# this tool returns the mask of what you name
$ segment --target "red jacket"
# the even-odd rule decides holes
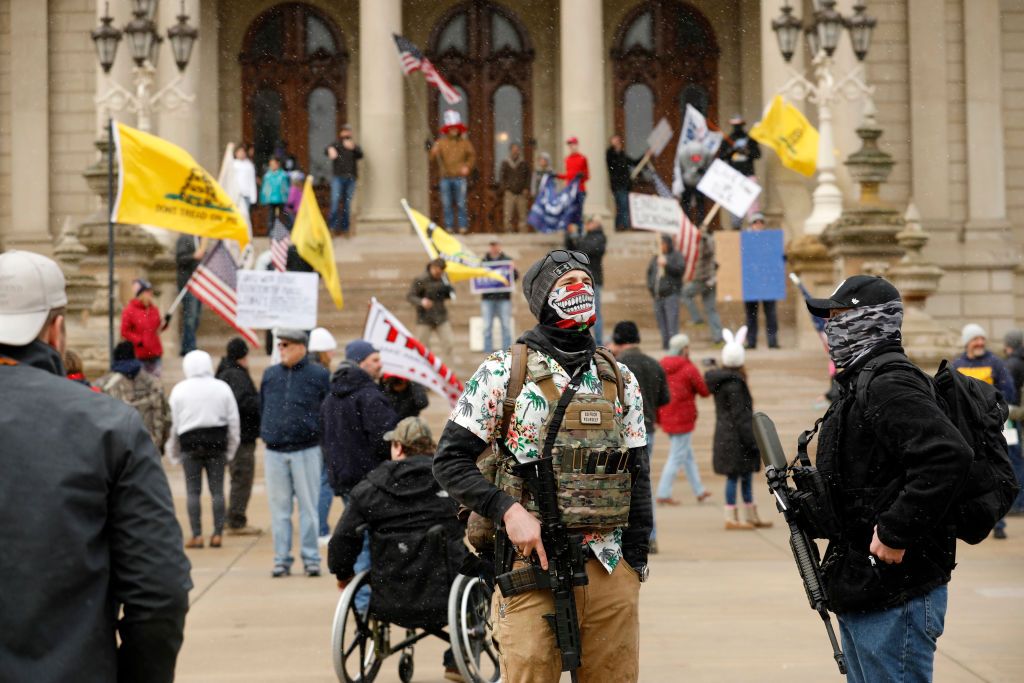
[[[161,357],[163,351],[159,333],[162,322],[158,308],[154,305],[145,307],[139,299],[132,299],[125,307],[122,313],[121,328],[121,337],[134,345],[136,358],[140,360],[147,360]]]
[[[583,175],[579,186],[579,192],[586,192],[586,182],[589,178],[589,172],[587,158],[583,155],[579,153],[574,153],[565,158],[565,173],[557,177],[567,183],[572,181],[578,175]]]
[[[708,398],[710,393],[698,369],[688,358],[681,356],[664,356],[660,362],[666,373],[671,399],[669,403],[658,409],[658,422],[667,434],[683,434],[692,432],[695,428],[697,413],[695,394]]]

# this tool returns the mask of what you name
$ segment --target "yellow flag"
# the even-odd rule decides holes
[[[247,222],[224,189],[183,149],[156,136],[116,123],[113,130],[118,166],[118,188],[112,215],[114,221],[129,224],[145,224],[204,237],[235,240],[244,248],[250,240]]]
[[[775,150],[784,166],[809,177],[815,173],[819,141],[819,133],[795,106],[786,102],[777,94],[761,120],[750,131],[751,137]]]
[[[318,205],[312,184],[312,176],[307,175],[300,205],[291,233],[291,240],[300,256],[319,273],[337,308],[343,308],[343,298],[340,281],[334,256],[331,236]]]
[[[442,258],[446,263],[445,273],[451,282],[455,282],[479,278],[485,278],[497,280],[507,285],[507,279],[497,272],[482,266],[482,261],[462,245],[460,241],[451,235],[424,215],[410,208],[403,199],[402,206],[431,259]]]

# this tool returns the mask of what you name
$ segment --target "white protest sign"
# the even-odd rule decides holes
[[[277,327],[309,330],[317,326],[318,283],[319,277],[316,273],[240,270],[237,272],[238,322],[242,326],[260,329],[271,329]]]
[[[678,235],[682,221],[682,210],[680,205],[675,199],[646,194],[629,193],[630,224],[633,228],[670,234],[674,237]]]
[[[666,118],[662,117],[647,138],[647,144],[651,151],[653,157],[659,156],[672,138],[673,131],[669,123]]]
[[[760,186],[755,181],[739,172],[720,159],[716,159],[705,173],[697,187],[698,191],[722,206],[733,215],[744,216],[761,191]]]

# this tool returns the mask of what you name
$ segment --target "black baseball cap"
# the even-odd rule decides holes
[[[843,280],[832,294],[827,298],[816,299],[808,297],[806,304],[810,312],[817,317],[824,318],[829,318],[831,309],[854,308],[876,305],[888,302],[902,300],[899,291],[889,282],[882,277],[866,275],[856,275]]]

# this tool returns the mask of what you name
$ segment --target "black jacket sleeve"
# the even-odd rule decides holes
[[[398,417],[391,402],[376,386],[372,386],[369,391],[360,392],[359,410],[367,443],[376,445],[375,460],[379,463],[390,459],[390,443],[383,440],[383,435],[394,428],[398,422]]]
[[[681,277],[685,271],[685,262],[681,253],[677,251],[673,251],[667,255],[665,269],[666,275],[673,277]]]
[[[412,407],[418,412],[426,409],[429,405],[429,398],[426,389],[421,385],[414,382],[409,382],[409,389],[412,393]]]
[[[328,544],[328,570],[340,580],[350,579],[354,574],[354,566],[363,544],[363,536],[357,530],[368,521],[364,517],[362,495],[365,486],[371,485],[366,482],[362,482],[352,490],[349,500]]]
[[[497,488],[485,478],[476,465],[477,457],[489,447],[487,443],[465,428],[449,420],[446,424],[439,441],[433,461],[433,473],[440,485],[459,503],[499,524],[505,513],[516,501],[510,496]]]
[[[650,465],[645,446],[630,449],[631,458],[634,463],[634,476],[631,492],[631,501],[628,526],[623,532],[623,555],[627,562],[634,568],[647,563],[650,535],[654,525],[650,475]]]
[[[904,485],[894,502],[879,516],[878,537],[886,546],[899,549],[911,547],[916,539],[933,529],[942,519],[966,480],[973,458],[973,451],[936,403],[922,377],[905,372],[886,372],[873,379],[868,393],[866,415],[885,451],[900,458],[904,473]]]
[[[670,391],[665,371],[659,363],[655,368],[658,380],[658,394],[656,402],[656,407],[661,407],[668,404],[671,400]]]
[[[124,449],[122,462],[116,477],[110,484],[109,513],[111,573],[110,584],[113,597],[123,608],[123,615],[117,626],[121,643],[118,649],[118,681],[173,682],[177,655],[182,643],[185,614],[188,608],[188,593],[192,586],[189,562],[184,553],[181,532],[175,516],[170,490],[156,450],[137,413],[132,411],[119,433],[126,437],[119,446]]]

